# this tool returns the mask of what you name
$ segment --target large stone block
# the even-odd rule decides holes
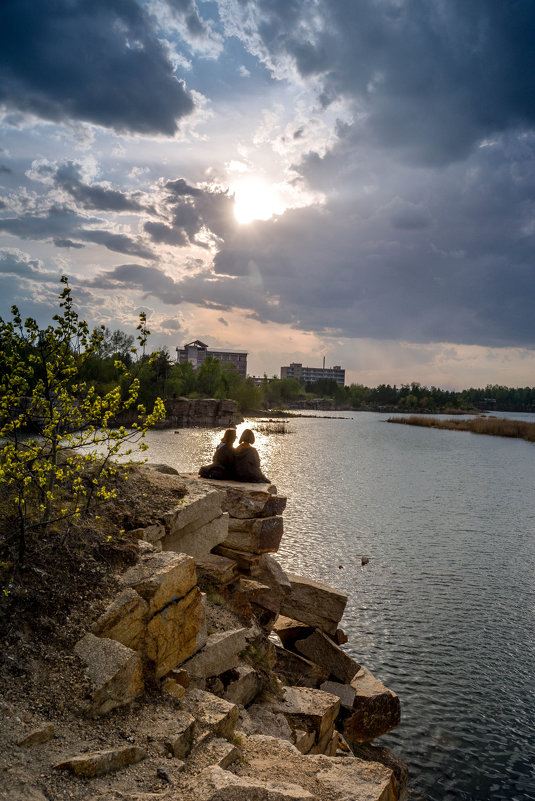
[[[149,614],[153,615],[171,603],[185,597],[196,584],[195,562],[192,557],[182,553],[164,552],[157,552],[143,554],[138,564],[127,570],[121,578],[123,584],[134,589],[149,605]]]
[[[360,665],[321,631],[315,630],[309,637],[296,641],[294,645],[297,651],[308,659],[324,668],[343,683],[350,683],[360,669]]]
[[[145,751],[136,746],[125,746],[125,747],[81,754],[62,761],[54,765],[54,769],[67,770],[76,775],[86,778],[93,778],[113,772],[143,760],[147,755]]]
[[[339,699],[320,690],[303,687],[285,687],[283,691],[283,700],[274,702],[273,709],[285,715],[294,729],[312,730],[316,732],[318,741],[331,729],[340,709],[340,703]]]
[[[281,614],[320,629],[329,634],[334,635],[347,603],[347,596],[339,591],[320,582],[291,574],[287,574],[292,588],[281,604]]]
[[[230,737],[234,731],[238,717],[238,709],[237,705],[200,689],[189,689],[182,701],[184,707],[195,719],[200,729],[208,730],[210,734],[222,737]]]
[[[303,657],[293,652],[286,650],[283,646],[275,645],[276,659],[277,659],[275,669],[278,675],[282,677],[286,684],[317,688],[327,680],[329,675],[328,671]]]
[[[364,801],[397,801],[398,797],[392,771],[378,763],[369,763],[356,759],[339,758],[335,759],[325,756],[308,757],[317,763],[317,780],[323,792],[321,797],[330,797],[343,801],[357,799]]]
[[[185,663],[183,667],[191,677],[205,679],[212,676],[216,676],[237,666],[238,662],[238,655],[245,649],[247,642],[246,638],[247,632],[246,627],[233,630],[215,633],[209,636],[203,648]]]
[[[189,481],[196,480],[204,486],[210,486],[220,493],[222,510],[228,512],[231,518],[264,518],[282,514],[286,505],[286,498],[278,495],[275,485],[233,481],[197,478],[191,475],[185,475],[184,479]]]
[[[98,636],[115,640],[130,648],[137,650],[141,650],[149,614],[149,605],[133,588],[129,587],[120,592],[93,626],[93,633]]]
[[[385,747],[376,746],[369,744],[358,745],[353,742],[352,749],[355,756],[360,759],[371,762],[379,763],[393,771],[397,794],[395,797],[401,801],[407,801],[408,795],[408,790],[409,772],[407,763],[402,759]]]
[[[362,667],[351,682],[351,686],[355,689],[356,693],[351,716],[344,723],[344,735],[350,744],[360,744],[367,743],[389,732],[399,724],[401,716],[399,698],[394,692],[390,690],[371,674],[367,669]]]
[[[242,706],[246,706],[252,702],[261,690],[262,686],[262,682],[259,675],[251,666],[245,665],[239,665],[231,671],[231,677],[225,687],[224,698],[231,702]]]
[[[210,766],[191,781],[189,789],[199,801],[318,801],[311,793],[296,784],[285,782],[279,782],[242,777],[224,770],[217,766]]]
[[[166,536],[173,536],[181,531],[187,530],[190,526],[197,528],[220,516],[222,512],[221,503],[221,496],[212,487],[201,484],[200,480],[185,480],[187,495],[170,511],[162,516],[166,531]],[[184,477],[180,477],[183,482]]]
[[[147,626],[147,633],[145,643],[145,653],[147,658],[154,663],[156,677],[160,678],[192,656],[198,645],[198,637],[202,629],[205,619],[205,610],[201,595],[198,587],[194,587],[185,597],[176,602],[169,604],[152,618]]]
[[[176,758],[181,759],[185,759],[190,752],[193,746],[195,729],[195,718],[188,712],[181,710],[177,710],[173,718],[167,725],[161,734],[165,748]]]
[[[213,550],[215,554],[219,555],[232,560],[237,563],[239,570],[255,577],[260,571],[260,557],[259,555],[246,552],[226,547],[225,545],[217,545]]]
[[[273,629],[280,639],[285,648],[292,648],[297,640],[304,639],[313,633],[314,627],[305,624],[282,615],[280,615],[274,625]]]
[[[232,584],[238,577],[238,568],[237,564],[234,560],[211,553],[201,558],[196,558],[197,573],[199,577],[208,579],[215,584],[224,585]]]
[[[89,633],[76,644],[74,651],[85,664],[87,677],[91,687],[91,704],[88,713],[93,716],[102,715],[117,707],[126,705],[144,692],[141,657],[136,652],[117,641],[105,638],[101,638]]]
[[[278,550],[283,532],[283,520],[281,516],[273,516],[261,518],[230,518],[227,537],[224,544],[229,547],[254,553],[273,553]]]
[[[356,690],[351,685],[332,681],[326,681],[320,685],[319,689],[325,692],[327,692],[340,698],[341,708],[352,710],[356,694]]]
[[[193,523],[181,529],[175,527],[173,533],[166,534],[162,541],[162,547],[164,551],[172,551],[189,554],[197,559],[206,557],[214,547],[226,541],[228,536],[228,524],[229,518],[228,513],[221,513],[220,515],[209,521],[197,526]]]

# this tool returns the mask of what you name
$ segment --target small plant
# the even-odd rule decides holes
[[[86,322],[80,320],[74,309],[68,279],[62,276],[63,289],[59,297],[60,312],[53,317],[54,324],[42,330],[31,317],[23,322],[17,306],[12,306],[12,322],[0,321],[0,485],[3,504],[11,505],[12,512],[4,515],[8,523],[0,536],[8,551],[15,551],[14,566],[19,573],[23,569],[28,537],[42,537],[52,525],[68,522],[80,517],[93,501],[104,501],[114,497],[116,490],[111,488],[110,481],[118,470],[114,458],[120,453],[130,456],[133,444],[144,450],[143,438],[147,430],[165,414],[162,401],[158,398],[150,415],[138,402],[139,381],[131,376],[123,362],[117,360],[115,365],[122,375],[123,393],[118,385],[100,396],[93,386],[79,379],[81,366],[101,347],[103,328],[90,331]],[[128,431],[123,425],[114,429],[113,420],[127,410],[134,410],[137,418]],[[144,315],[140,315],[139,345],[144,349],[149,333]],[[15,517],[16,525],[8,524]]]

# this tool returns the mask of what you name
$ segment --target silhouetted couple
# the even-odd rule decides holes
[[[232,429],[227,429],[215,451],[212,464],[200,468],[199,473],[200,477],[251,482],[257,482],[270,483],[269,479],[265,477],[260,468],[260,461],[258,451],[252,446],[255,441],[254,433],[249,429],[244,430],[240,437],[238,446],[234,449],[233,444],[236,438],[236,431]]]

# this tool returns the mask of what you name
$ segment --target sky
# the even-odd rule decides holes
[[[535,2],[528,0],[158,0],[3,0],[0,6],[0,316],[9,318],[12,303],[45,326],[57,309],[60,275],[68,275],[79,315],[90,323],[134,333],[140,311],[147,312],[152,346],[174,349],[197,338],[214,347],[248,351],[249,373],[273,375],[290,362],[346,367],[346,383],[419,383],[453,389],[499,384],[535,386]]]

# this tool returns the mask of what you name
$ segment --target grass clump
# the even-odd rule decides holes
[[[480,417],[465,419],[441,419],[420,415],[412,415],[408,417],[390,417],[387,422],[433,428],[471,432],[471,433],[522,439],[531,442],[535,442],[535,423],[523,421],[492,417]]]

